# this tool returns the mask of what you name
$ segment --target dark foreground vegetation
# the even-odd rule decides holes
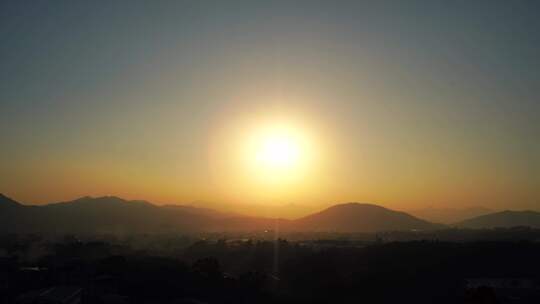
[[[344,239],[305,241],[234,239],[222,237],[211,239],[196,238],[172,235],[120,237],[107,236],[93,237],[66,236],[59,238],[46,238],[34,235],[16,236],[3,236],[0,240],[0,303],[284,303],[540,303],[540,244],[529,233],[519,232],[529,237],[523,238],[478,241],[416,240],[400,241],[386,240],[377,236],[372,241]]]

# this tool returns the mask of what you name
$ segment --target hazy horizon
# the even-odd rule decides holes
[[[112,195],[128,199],[141,199],[159,203],[188,204],[263,215],[280,206],[298,206],[282,216],[289,217],[345,202],[367,202],[398,210],[484,207],[493,210],[540,209],[540,91],[540,30],[539,4],[533,1],[428,2],[352,1],[287,1],[167,2],[136,2],[120,1],[100,3],[64,1],[30,3],[6,0],[0,4],[0,65],[0,141],[3,147],[0,162],[0,192],[24,203],[35,204],[72,200],[78,197]]]

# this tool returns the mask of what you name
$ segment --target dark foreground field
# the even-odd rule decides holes
[[[115,237],[110,236],[46,238],[34,235],[1,237],[0,246],[0,303],[540,303],[540,243],[529,233],[524,240],[483,240],[468,241],[418,240],[396,241],[376,237],[370,241],[344,239],[304,241],[238,239],[186,237],[169,235],[153,236]]]

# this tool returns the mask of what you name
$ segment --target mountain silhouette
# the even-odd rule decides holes
[[[446,224],[451,224],[475,217],[488,214],[495,211],[482,207],[456,208],[441,208],[429,207],[427,208],[419,209],[407,210],[408,213],[419,218],[427,220],[431,222]]]
[[[241,216],[240,214],[229,212],[225,212],[214,210],[215,209],[197,207],[182,205],[163,205],[162,208],[177,212],[183,212],[195,215],[203,216],[212,218],[216,219],[220,219],[236,217]]]
[[[457,223],[456,226],[466,228],[486,228],[507,227],[526,226],[540,228],[540,212],[532,211],[515,211],[505,210],[507,211],[498,212],[476,217]]]
[[[225,213],[210,209],[173,205],[158,206],[145,201],[124,199],[112,196],[96,197],[83,197],[75,200],[39,206],[25,206],[3,196],[0,199],[0,205],[5,206],[0,214],[0,232],[5,233],[94,234],[164,233],[230,232],[235,231],[258,231],[271,230],[290,231],[367,232],[395,230],[425,230],[441,228],[442,226],[419,219],[403,212],[394,211],[376,205],[352,203],[337,205],[297,220],[290,220],[245,216],[237,214]]]
[[[356,232],[369,232],[399,230],[430,230],[439,228],[443,225],[434,224],[420,219],[403,212],[395,211],[379,206],[371,204],[353,203],[348,203],[333,206],[315,214],[310,215],[295,221],[294,225],[296,230],[317,231]]]
[[[0,193],[0,209],[5,208],[15,208],[22,207],[22,205],[16,201]]]
[[[20,205],[20,208],[12,208],[0,214],[0,232],[29,233],[86,233],[90,234],[99,233],[145,233],[181,231],[186,232],[193,232],[209,224],[207,218],[189,213],[171,211],[144,201],[128,201],[114,196],[106,196],[97,198],[85,197],[71,201],[55,203],[41,206],[28,206]]]

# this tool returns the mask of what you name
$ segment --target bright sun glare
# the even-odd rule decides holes
[[[261,128],[252,130],[252,135],[248,152],[249,157],[252,161],[255,176],[274,179],[285,181],[298,176],[305,169],[308,151],[306,138],[303,133],[299,129],[287,124],[271,124]]]
[[[296,164],[300,155],[299,143],[293,138],[284,134],[268,134],[261,138],[256,157],[262,165],[274,168],[290,168]]]

